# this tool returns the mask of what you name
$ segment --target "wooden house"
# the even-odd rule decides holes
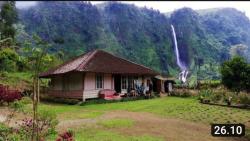
[[[143,83],[144,85],[148,85],[147,81],[158,74],[158,73],[151,69],[147,67],[116,56],[104,51],[100,50],[96,50],[91,52],[86,53],[62,64],[57,67],[40,74],[40,78],[50,78],[51,80],[48,93],[50,96],[64,98],[70,98],[81,99],[83,100],[93,98],[97,98],[100,90],[107,89],[115,90],[118,93],[127,93],[128,87],[134,88],[135,82]]]

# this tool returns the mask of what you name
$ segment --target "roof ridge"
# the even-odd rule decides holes
[[[77,66],[79,67],[77,67],[73,70],[79,70],[83,67],[85,67],[88,63],[98,51],[99,50],[95,50],[91,52],[88,53],[90,53],[86,59],[81,63]],[[85,63],[85,64],[84,65],[84,63]]]
[[[59,69],[59,68],[64,66],[65,65],[78,59],[92,52],[88,52],[83,54],[82,54],[74,58],[70,59],[59,65],[46,71],[47,72],[43,72],[39,75],[47,74],[46,73],[55,71],[55,70]],[[76,69],[71,69],[74,70]]]

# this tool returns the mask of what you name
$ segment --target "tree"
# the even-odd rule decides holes
[[[12,49],[8,48],[3,48],[5,49],[0,49],[0,71],[7,71],[11,72],[12,71],[16,71],[17,67],[17,62],[19,62],[19,57],[17,53]]]
[[[3,39],[10,38],[14,39],[15,35],[15,30],[13,26],[13,24],[17,22],[18,18],[17,10],[15,6],[15,2],[13,1],[8,1],[6,2],[2,5],[0,14],[1,18],[0,23],[0,30],[1,34],[0,38]]]
[[[242,90],[246,90],[249,89],[250,83],[250,66],[244,59],[244,58],[236,56],[232,59],[223,63],[221,67],[222,83],[228,88],[234,90],[238,92]]]
[[[23,50],[26,56],[28,56],[28,64],[30,65],[33,79],[33,112],[32,139],[30,140],[35,141],[33,140],[39,141],[39,132],[38,127],[39,129],[38,122],[38,112],[37,112],[39,100],[40,91],[39,78],[39,74],[48,63],[49,62],[52,60],[48,58],[48,50],[50,46],[47,42],[43,41],[39,36],[35,35],[31,38],[31,41],[26,41],[24,50]]]

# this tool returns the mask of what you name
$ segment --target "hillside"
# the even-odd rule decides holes
[[[163,73],[167,73],[171,75],[175,75],[180,71],[176,63],[176,58],[174,50],[172,33],[170,24],[174,25],[180,52],[180,58],[188,66],[191,71],[192,75],[196,75],[201,72],[200,78],[208,77],[216,79],[219,79],[218,68],[219,64],[230,57],[230,50],[232,46],[242,44],[247,46],[247,50],[249,53],[250,37],[250,22],[244,13],[231,8],[223,8],[212,10],[195,11],[189,8],[179,9],[170,13],[166,14],[150,9],[137,7],[133,5],[112,2],[101,4],[96,6],[86,2],[39,2],[36,6],[26,9],[19,10],[19,18],[25,27],[26,32],[31,33],[37,33],[43,38],[49,41],[54,45],[53,52],[58,51],[62,51],[65,55],[64,59],[66,60],[85,52],[93,50],[97,48],[106,50],[115,54],[136,62],[141,63]]]

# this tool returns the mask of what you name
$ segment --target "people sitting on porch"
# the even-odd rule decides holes
[[[137,96],[136,90],[134,89],[129,85],[128,86],[128,90],[127,88],[128,96],[132,96],[133,97]]]

